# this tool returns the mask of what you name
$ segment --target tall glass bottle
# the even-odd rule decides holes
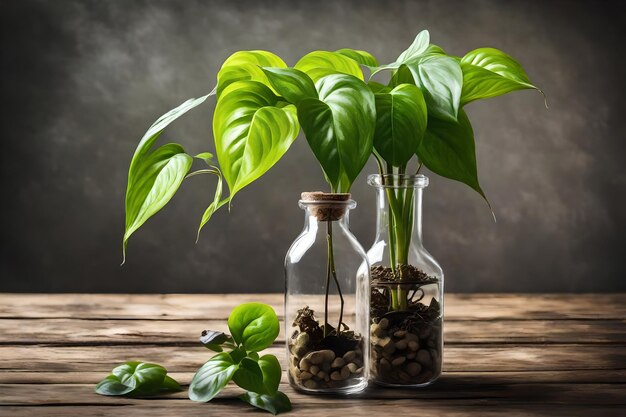
[[[371,372],[375,383],[388,386],[427,386],[441,375],[443,351],[443,271],[436,261],[424,247],[422,240],[422,194],[428,183],[428,178],[423,175],[388,174],[384,175],[370,175],[367,183],[376,189],[377,215],[377,231],[374,243],[368,252],[368,259],[371,266]]]
[[[304,228],[289,249],[285,261],[286,280],[285,303],[285,328],[290,384],[298,390],[313,393],[355,393],[363,390],[367,384],[369,369],[369,268],[365,252],[349,229],[349,210],[357,206],[348,194],[316,193],[302,193],[300,207],[305,210]]]

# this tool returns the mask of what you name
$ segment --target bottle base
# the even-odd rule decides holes
[[[367,388],[368,384],[367,379],[363,378],[361,382],[353,385],[342,387],[332,388],[314,389],[310,389],[292,382],[290,385],[297,391],[304,394],[313,395],[348,395],[357,394],[363,392]]]

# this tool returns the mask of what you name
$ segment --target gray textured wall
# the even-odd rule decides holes
[[[394,59],[412,40],[419,29],[428,28],[434,42],[456,55],[481,46],[495,46],[520,59],[534,82],[546,90],[551,110],[547,111],[538,93],[526,91],[468,106],[476,134],[480,178],[498,217],[496,225],[481,199],[463,185],[433,177],[425,198],[425,244],[445,268],[448,291],[625,291],[626,162],[624,56],[626,14],[618,1],[336,1],[50,1],[2,0],[1,5],[2,157],[2,244],[0,257],[1,291],[205,292],[282,291],[283,283],[282,261],[286,250],[302,226],[302,214],[296,203],[300,191],[324,188],[323,177],[303,138],[295,143],[286,157],[263,178],[239,194],[231,213],[220,211],[206,228],[198,245],[194,244],[196,225],[213,192],[214,179],[197,177],[187,182],[169,205],[130,240],[128,264],[120,268],[124,194],[128,163],[140,137],[155,118],[184,100],[210,91],[221,62],[235,50],[264,49],[276,52],[290,64],[310,50],[349,47],[369,50],[383,62]],[[196,110],[169,130],[166,138],[181,142],[189,152],[212,150],[211,104]],[[367,248],[374,234],[374,194],[364,183],[364,175],[376,169],[370,164],[352,191],[359,205],[351,217],[354,232]]]

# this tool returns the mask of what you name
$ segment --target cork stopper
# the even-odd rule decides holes
[[[301,202],[309,205],[308,210],[316,217],[318,221],[335,221],[341,219],[344,215],[348,207],[347,202],[350,201],[351,195],[350,193],[329,193],[318,191],[313,192],[305,192],[301,193]]]

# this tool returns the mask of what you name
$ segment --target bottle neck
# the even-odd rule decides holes
[[[401,263],[406,262],[402,253],[407,252],[410,245],[423,246],[422,239],[422,203],[423,187],[409,187],[395,188],[377,187],[376,191],[377,213],[377,224],[376,241],[384,240],[385,241],[395,242],[398,261]]]
[[[319,213],[306,207],[304,218],[304,225],[303,232],[312,232],[316,233],[318,230],[323,231],[327,231],[328,222],[332,222],[332,227],[341,227],[349,230],[349,209],[345,209],[345,213],[339,218],[332,218],[320,216]]]

